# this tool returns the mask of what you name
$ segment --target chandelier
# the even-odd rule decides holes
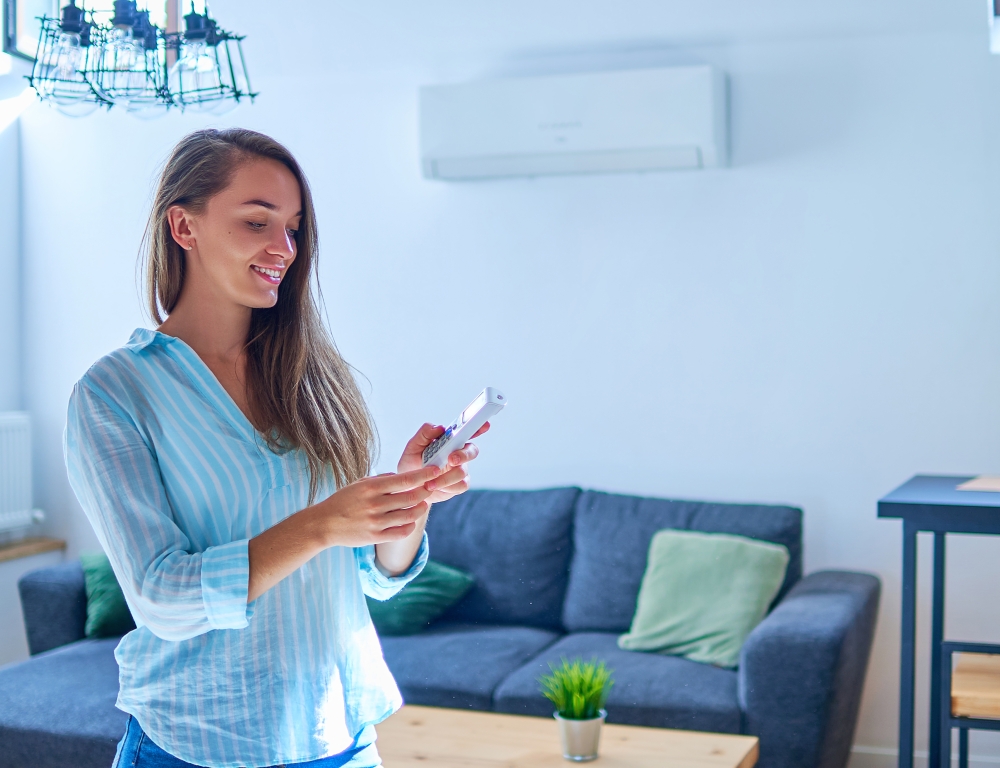
[[[29,82],[41,98],[68,116],[84,116],[101,107],[119,106],[139,118],[158,117],[173,108],[223,115],[244,100],[252,100],[258,95],[251,90],[241,46],[242,38],[220,28],[205,8],[204,15],[196,12],[192,1],[191,12],[184,17],[185,32],[167,32],[152,24],[147,10],[138,10],[136,0],[115,0],[113,12],[88,11],[69,0],[58,18],[43,17],[37,53]]]

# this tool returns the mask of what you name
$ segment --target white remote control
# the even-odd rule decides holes
[[[493,416],[505,406],[507,401],[501,391],[488,386],[478,395],[451,425],[447,427],[445,433],[427,446],[422,455],[423,466],[433,465],[444,468],[451,453],[464,447],[465,443]]]

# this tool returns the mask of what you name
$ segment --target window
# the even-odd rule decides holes
[[[3,0],[4,6],[3,11],[3,51],[9,54],[30,60],[34,59],[40,32],[39,17],[56,15],[58,9],[55,0]]]
[[[40,31],[39,16],[58,17],[62,3],[57,0],[1,0],[3,4],[3,20],[4,24],[3,49],[6,53],[30,60],[35,58]],[[176,9],[181,4],[176,0],[150,0],[150,2],[138,2],[139,8],[150,12],[150,22],[162,29],[166,27],[168,15],[168,6],[173,5]],[[105,22],[111,19],[114,9],[113,0],[89,0],[89,2],[78,4],[89,12],[94,12],[99,20]],[[204,5],[204,0],[196,4],[201,12]]]
[[[162,29],[166,28],[168,2],[163,0],[147,2],[140,0],[137,4],[139,10],[148,10],[150,23]],[[114,14],[114,0],[88,0],[81,5],[89,11],[93,11],[101,21],[107,21]]]

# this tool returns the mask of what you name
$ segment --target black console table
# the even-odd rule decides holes
[[[941,476],[917,475],[878,501],[878,517],[883,518],[902,518],[903,524],[901,665],[900,669],[899,768],[913,768],[914,719],[917,539],[918,532],[925,531],[934,533],[931,651],[931,678],[928,768],[948,768],[948,764],[942,765],[942,753],[950,754],[950,745],[942,745],[941,723],[944,700],[942,693],[942,650],[944,622],[945,574],[945,538],[947,533],[982,534],[1000,535],[1000,493],[985,491],[958,491],[957,486],[973,478],[968,476]]]

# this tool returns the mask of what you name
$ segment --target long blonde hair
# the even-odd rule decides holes
[[[173,310],[181,294],[185,277],[185,254],[171,234],[166,211],[177,204],[194,213],[201,212],[210,198],[227,187],[239,165],[258,158],[269,158],[284,164],[298,180],[302,196],[302,218],[296,236],[297,254],[281,284],[276,305],[270,308],[253,310],[245,351],[247,390],[252,422],[273,451],[301,448],[308,458],[310,474],[310,504],[315,497],[323,474],[330,466],[338,488],[370,474],[378,439],[372,419],[348,365],[340,355],[320,317],[317,272],[318,239],[315,213],[310,189],[301,168],[286,147],[262,134],[244,129],[208,130],[192,132],[177,144],[162,170],[145,235],[143,251],[148,311],[157,326]]]

